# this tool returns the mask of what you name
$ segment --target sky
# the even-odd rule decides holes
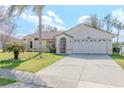
[[[43,10],[42,20],[43,24],[53,26],[51,27],[55,27],[60,31],[64,31],[74,26],[83,22],[92,14],[96,14],[99,19],[102,18],[108,14],[112,14],[113,16],[118,18],[123,24],[124,22],[124,6],[120,6],[118,5],[114,6],[100,5],[102,6],[95,5],[91,6],[91,5],[73,5],[47,5]],[[38,24],[38,19],[36,15],[31,11],[33,10],[29,8],[20,15],[20,17],[15,18],[14,21],[17,26],[17,28],[15,30],[16,33],[16,37],[22,37],[24,36],[35,32],[37,28]],[[120,41],[124,41],[124,31],[121,31],[120,40]],[[113,33],[117,32],[114,29]]]

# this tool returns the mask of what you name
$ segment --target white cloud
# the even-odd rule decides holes
[[[52,11],[47,11],[47,14],[50,16],[52,16],[56,17],[56,14]]]
[[[51,27],[56,27],[59,31],[64,30],[65,30],[68,29],[61,25],[51,24],[50,24]]]
[[[124,10],[120,8],[116,10],[113,10],[112,13],[113,17],[118,18],[118,20],[121,20],[119,21],[124,22]]]
[[[22,12],[21,17],[31,22],[39,23],[38,22],[38,18],[39,17],[30,15],[23,13]]]
[[[52,22],[52,18],[49,17],[45,15],[43,15],[42,18],[43,20],[42,21],[44,25],[50,25]]]
[[[13,37],[20,39],[21,39],[25,36],[27,35],[25,34],[19,33],[21,34],[17,34]]]
[[[61,19],[52,11],[47,11],[48,16],[53,17],[56,23],[59,24],[63,24],[64,23],[62,19]]]
[[[64,24],[63,20],[58,17],[53,11],[48,11],[47,10],[46,15],[42,15],[42,24],[47,25],[54,27],[55,27],[59,30],[65,30],[66,28],[62,25]],[[25,13],[22,13],[21,16],[22,18],[31,22],[35,22],[36,27],[38,24],[38,17],[34,15],[30,15]]]
[[[87,23],[88,19],[89,21],[90,16],[82,16],[78,18],[79,23]]]

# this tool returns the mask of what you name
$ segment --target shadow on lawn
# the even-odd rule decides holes
[[[10,59],[4,60],[0,60],[0,68],[6,68],[11,69],[16,67],[20,65],[20,64],[32,59],[35,58],[40,55],[39,53],[35,55],[24,60],[18,60]]]

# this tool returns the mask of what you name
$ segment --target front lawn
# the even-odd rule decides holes
[[[7,85],[11,83],[15,83],[17,81],[13,80],[12,80],[0,77],[0,86],[2,86]]]
[[[124,54],[123,56],[115,54],[113,54],[112,57],[112,59],[124,69]]]
[[[57,61],[63,58],[65,56],[59,55],[58,55],[50,53],[44,53],[42,54],[42,58],[39,58],[38,55],[39,55],[38,52],[25,52],[20,54],[20,59],[21,60],[17,61],[12,60],[13,56],[13,54],[11,53],[7,53],[8,52],[4,53],[0,53],[0,68],[16,69],[19,70],[27,71],[32,72],[36,72],[50,65],[51,64],[52,64]]]
[[[2,52],[2,49],[0,49],[0,52]]]

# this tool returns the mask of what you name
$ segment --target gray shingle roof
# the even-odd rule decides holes
[[[62,31],[59,31],[55,32],[42,32],[42,39],[55,39],[55,36],[60,34],[64,32]],[[35,38],[38,38],[38,33],[34,33],[36,34],[27,35],[30,36],[31,36]]]

